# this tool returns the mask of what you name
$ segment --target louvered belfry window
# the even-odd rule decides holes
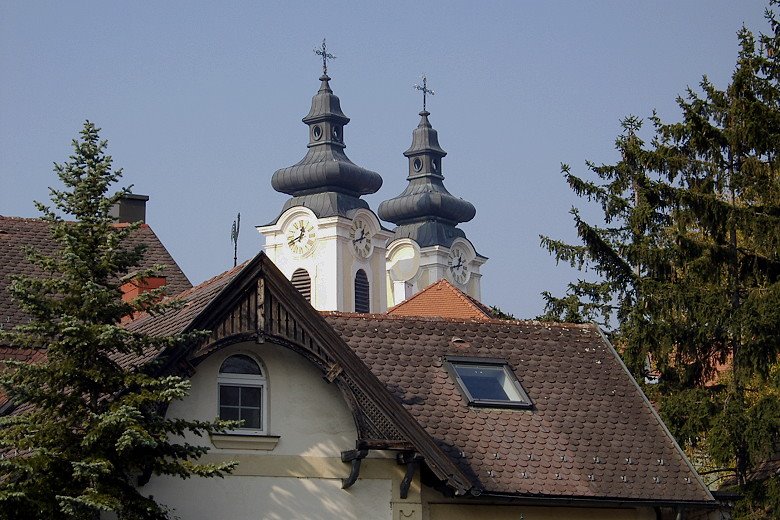
[[[311,302],[311,279],[307,271],[303,268],[299,268],[293,272],[291,281],[294,287],[305,297],[307,301]]]
[[[369,282],[366,274],[364,270],[361,269],[356,272],[354,285],[355,291],[355,312],[360,313],[370,313]]]

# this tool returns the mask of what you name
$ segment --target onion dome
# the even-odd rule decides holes
[[[455,238],[465,237],[465,233],[456,227],[458,223],[470,221],[477,212],[472,204],[449,193],[444,186],[440,160],[447,154],[439,145],[437,131],[433,129],[428,119],[429,113],[425,109],[420,114],[421,118],[420,122],[413,132],[413,139],[410,148],[403,153],[409,160],[408,186],[399,196],[382,202],[378,209],[379,218],[396,224],[395,238],[412,238],[422,247],[437,245],[449,247]]]
[[[309,139],[308,150],[304,158],[295,165],[277,170],[272,177],[271,184],[275,190],[293,196],[285,204],[282,213],[292,206],[305,206],[311,209],[318,218],[340,215],[344,217],[349,210],[369,207],[359,196],[374,193],[382,186],[382,179],[379,174],[356,165],[344,153],[343,127],[351,120],[341,111],[339,98],[331,91],[328,74],[322,74],[319,92],[313,97],[310,111],[302,120],[309,128]]]

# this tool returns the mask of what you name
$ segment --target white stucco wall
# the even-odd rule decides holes
[[[320,371],[304,358],[292,350],[270,343],[251,343],[233,345],[211,355],[200,364],[191,380],[192,389],[188,397],[171,405],[168,416],[212,420],[217,414],[217,379],[219,367],[225,358],[236,353],[248,354],[261,362],[267,378],[268,434],[280,437],[278,443],[271,451],[248,449],[215,449],[209,440],[194,436],[187,437],[189,442],[211,446],[211,451],[201,462],[237,460],[239,464],[233,475],[220,479],[153,477],[142,490],[170,508],[183,520],[246,519],[391,519],[392,483],[400,470],[395,461],[374,453],[371,460],[365,461],[360,481],[348,490],[341,489],[341,480],[349,474],[350,466],[340,461],[341,452],[355,447],[356,433],[353,417],[335,385],[325,382]]]
[[[211,355],[198,366],[195,375],[191,378],[192,388],[189,396],[182,401],[173,403],[169,409],[168,416],[212,420],[218,415],[217,404],[217,379],[219,367],[224,359],[232,354],[241,353],[247,354],[262,362],[267,379],[268,435],[280,435],[279,443],[273,451],[273,455],[301,455],[319,457],[340,457],[341,451],[355,448],[356,430],[352,416],[336,386],[325,382],[320,371],[300,355],[286,348],[270,343],[257,344],[252,342],[233,345]],[[188,438],[190,442],[203,444],[204,440],[195,436]],[[214,449],[215,453],[236,451]]]
[[[223,479],[207,479],[199,478],[182,481],[173,478],[155,479],[152,495],[160,502],[175,505],[175,513],[183,520],[328,520],[336,519],[353,520],[364,520],[369,519],[388,520],[392,517],[389,505],[391,496],[391,484],[389,480],[365,479],[349,490],[341,490],[341,480],[336,479],[251,476],[230,476]]]

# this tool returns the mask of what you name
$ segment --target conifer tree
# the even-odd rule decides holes
[[[780,24],[770,10],[766,13],[772,32],[757,39],[744,27],[738,34],[741,50],[728,88],[719,91],[705,76],[699,93],[689,88],[687,96],[678,100],[683,120],[670,125],[653,116],[655,136],[649,148],[631,147],[632,127],[617,142],[623,158],[616,166],[590,166],[604,182],[596,183],[574,177],[567,168],[563,169],[574,192],[600,202],[607,228],[591,225],[574,216],[581,244],[572,246],[543,237],[542,244],[560,260],[591,267],[604,278],[602,282],[572,284],[568,294],[560,299],[547,294],[547,318],[599,319],[606,324],[612,311],[616,310],[615,340],[634,373],[642,380],[649,358],[660,374],[660,383],[650,388],[679,443],[701,455],[700,468],[715,486],[732,481],[746,497],[736,508],[737,518],[769,518],[780,513],[780,479],[754,472],[762,462],[780,453],[780,393],[778,357],[780,350],[780,51]]]
[[[138,225],[116,226],[109,210],[128,189],[109,195],[109,188],[121,178],[121,170],[112,170],[112,158],[104,153],[107,143],[99,139],[99,129],[87,120],[68,162],[54,165],[64,190],[50,189],[55,209],[36,203],[50,227],[58,252],[50,256],[31,250],[28,258],[45,276],[38,278],[18,276],[11,285],[12,294],[31,321],[0,335],[0,343],[39,353],[28,363],[8,361],[0,376],[0,388],[17,408],[0,419],[0,518],[94,519],[104,511],[114,512],[119,519],[168,519],[168,511],[137,487],[152,474],[180,476],[221,476],[230,471],[233,464],[209,465],[195,462],[207,449],[175,441],[188,431],[200,435],[222,431],[227,424],[165,418],[166,405],[185,396],[190,383],[179,376],[161,373],[161,362],[141,361],[198,338],[197,334],[157,338],[130,332],[119,323],[133,312],[163,313],[170,304],[159,303],[160,293],[150,292],[129,303],[121,301],[121,277],[134,273],[141,278],[151,275],[151,270],[136,271],[143,254],[144,246],[126,247],[127,241]],[[122,359],[138,359],[130,367]]]

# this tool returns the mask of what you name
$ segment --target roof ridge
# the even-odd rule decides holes
[[[326,316],[367,319],[387,320],[389,321],[400,320],[435,321],[461,323],[499,324],[544,326],[550,328],[577,328],[584,329],[599,328],[595,323],[550,322],[537,320],[508,319],[492,318],[486,319],[431,316],[394,315],[383,313],[360,313],[337,311],[319,311],[321,315]]]

